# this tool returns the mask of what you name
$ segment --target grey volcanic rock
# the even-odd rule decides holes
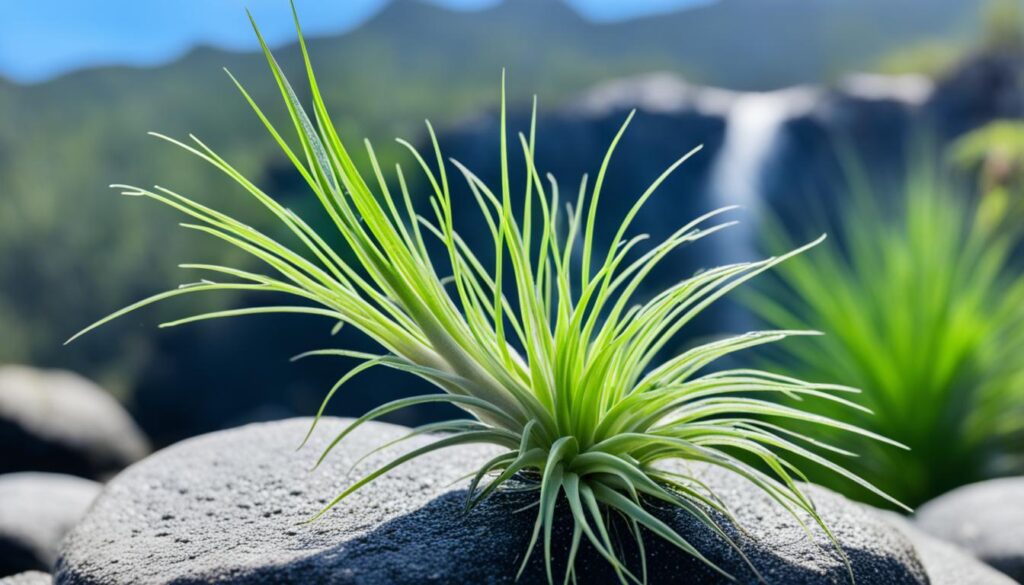
[[[466,485],[461,476],[495,452],[486,446],[447,449],[403,466],[337,506],[315,523],[301,524],[369,468],[397,452],[373,455],[351,475],[345,475],[354,460],[382,442],[401,436],[408,429],[381,423],[368,425],[347,438],[317,472],[307,472],[323,445],[350,421],[325,418],[308,448],[297,453],[293,449],[305,432],[310,419],[295,419],[273,423],[257,424],[190,439],[164,450],[127,469],[110,483],[84,520],[67,536],[55,574],[57,584],[200,583],[512,583],[526,547],[535,514],[519,510],[531,501],[530,494],[501,492],[467,515],[462,512]],[[751,533],[753,539],[740,538],[742,548],[769,582],[790,584],[847,583],[846,566],[817,530],[812,544],[795,522],[740,479],[708,468],[701,476],[716,487]],[[910,541],[868,511],[824,489],[812,488],[812,494],[850,559],[859,584],[927,583]],[[652,582],[720,583],[725,579],[651,535],[645,539]],[[707,529],[675,510],[655,511],[744,584],[758,581],[751,571]],[[581,583],[615,582],[606,564],[586,546],[577,565]],[[541,553],[535,553],[520,583],[544,582]],[[555,559],[563,559],[569,545],[567,530],[556,533]],[[430,440],[422,437],[410,441],[410,447]]]
[[[47,471],[99,478],[112,474],[143,457],[148,451],[147,441],[125,410],[105,391],[79,375],[63,371],[46,371],[20,366],[0,366],[0,444],[5,445],[0,460],[0,473],[20,471]]]
[[[1024,581],[1024,476],[985,481],[958,488],[923,505],[917,510],[916,523],[921,529],[939,538],[959,545],[990,565],[1019,581]]]
[[[50,570],[56,558],[59,544],[63,537],[80,520],[103,486],[93,481],[72,476],[56,474],[27,472],[0,475],[0,576],[32,570]]]
[[[50,574],[38,571],[28,571],[7,577],[0,578],[0,585],[50,585],[54,582]]]
[[[881,515],[908,538],[913,544],[927,572],[931,585],[1014,585],[1015,581],[1004,574],[983,563],[962,548],[934,537],[920,530],[904,517],[889,511],[878,510],[875,512]]]

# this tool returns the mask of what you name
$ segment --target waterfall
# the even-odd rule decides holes
[[[770,92],[737,94],[727,112],[724,140],[711,169],[708,185],[709,197],[713,208],[739,204],[742,208],[737,217],[741,222],[719,241],[720,262],[733,262],[752,259],[755,253],[757,221],[762,210],[766,175],[780,139],[780,131],[786,121],[796,116],[806,114],[818,99],[818,91],[805,87],[796,87]]]
[[[806,87],[795,87],[771,92],[736,94],[727,111],[723,143],[712,165],[707,186],[711,209],[738,204],[741,208],[731,217],[740,221],[716,239],[716,265],[752,260],[758,257],[757,240],[759,221],[763,208],[767,175],[779,148],[784,124],[794,117],[808,114],[820,97],[819,91]],[[728,310],[719,317],[722,326],[731,331],[753,330],[757,324],[745,310]]]
[[[758,224],[763,212],[766,183],[773,160],[780,148],[781,131],[787,121],[797,117],[809,115],[813,109],[829,101],[822,90],[806,86],[797,86],[770,92],[732,94],[725,112],[726,124],[723,143],[712,166],[707,187],[712,208],[738,204],[744,208],[738,216],[741,223],[719,242],[719,262],[733,262],[753,259],[756,255]],[[844,78],[839,83],[840,95],[862,102],[889,102],[911,108],[920,107],[932,93],[932,83],[920,76],[885,76],[855,73]]]

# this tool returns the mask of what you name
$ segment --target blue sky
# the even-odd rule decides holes
[[[230,49],[252,49],[254,42],[242,9],[248,7],[258,19],[269,41],[276,45],[293,39],[287,0],[19,0],[0,3],[0,76],[22,82],[41,81],[75,69],[106,64],[154,65],[172,60],[197,44],[208,44]],[[383,6],[387,0],[296,0],[306,33],[311,36],[336,33],[358,26]],[[708,0],[565,0],[590,19],[601,21],[622,19],[676,9]],[[436,3],[464,10],[480,9],[497,4],[499,0],[431,0]]]

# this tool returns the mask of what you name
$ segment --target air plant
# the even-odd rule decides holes
[[[220,239],[263,262],[265,274],[207,263],[181,265],[231,279],[227,282],[203,280],[139,301],[93,324],[79,334],[152,303],[181,296],[218,291],[260,291],[293,297],[299,303],[242,308],[196,315],[160,325],[170,327],[208,319],[270,313],[317,315],[360,330],[385,349],[379,356],[336,348],[309,352],[362,360],[327,393],[309,434],[340,386],[367,368],[381,366],[420,376],[444,392],[396,400],[367,412],[332,440],[319,458],[322,462],[354,428],[399,409],[438,402],[456,405],[471,417],[417,427],[408,436],[430,434],[434,441],[399,456],[346,488],[317,517],[396,466],[437,449],[471,443],[495,444],[503,450],[473,473],[466,504],[470,509],[515,478],[532,477],[539,504],[529,552],[542,541],[548,580],[552,581],[551,544],[556,505],[568,506],[574,525],[566,579],[584,537],[625,583],[645,580],[623,564],[607,523],[609,512],[622,516],[639,540],[643,528],[723,572],[677,532],[648,511],[644,504],[658,501],[682,508],[736,548],[712,515],[729,512],[698,478],[661,469],[658,462],[676,459],[712,464],[742,475],[794,516],[807,515],[836,542],[798,482],[804,476],[788,458],[799,457],[824,467],[884,497],[876,488],[808,447],[829,447],[762,418],[766,416],[806,422],[890,442],[854,426],[762,398],[777,393],[858,408],[840,395],[854,390],[843,386],[807,382],[762,371],[740,369],[703,373],[712,362],[733,352],[808,333],[796,331],[753,332],[697,346],[659,364],[659,355],[685,326],[708,305],[746,281],[817,243],[820,239],[778,257],[710,269],[685,279],[642,302],[635,301],[648,273],[673,250],[730,226],[717,218],[729,209],[714,210],[687,224],[642,254],[634,251],[646,236],[626,237],[632,221],[660,184],[698,148],[679,158],[643,192],[620,223],[612,245],[602,253],[595,242],[601,190],[610,158],[632,115],[625,119],[590,186],[585,175],[564,215],[556,180],[542,177],[535,164],[536,100],[528,135],[517,136],[527,173],[522,199],[512,197],[503,75],[500,122],[501,184],[493,188],[455,160],[446,165],[433,129],[426,123],[435,161],[431,163],[404,140],[430,187],[429,218],[418,214],[401,166],[395,166],[396,185],[388,182],[369,142],[364,143],[372,176],[362,174],[328,114],[299,28],[299,40],[314,110],[310,118],[253,23],[297,136],[299,149],[293,149],[237,80],[230,78],[316,197],[348,248],[346,258],[300,217],[277,202],[196,137],[188,143],[157,135],[203,159],[238,183],[289,232],[294,247],[170,189],[114,185],[126,195],[151,198],[195,220],[182,226]],[[454,230],[450,167],[463,176],[494,242],[488,259]],[[443,253],[432,258],[427,239],[436,238]]]
[[[842,434],[827,437],[834,445],[866,455],[851,462],[850,468],[902,501],[914,506],[960,485],[998,475],[1024,471],[1024,328],[1024,279],[1011,256],[1021,240],[1021,224],[1005,201],[987,192],[974,204],[968,191],[924,161],[915,162],[899,191],[887,197],[853,170],[850,195],[838,223],[838,246],[824,246],[779,268],[768,286],[750,299],[754,309],[772,325],[782,327],[813,327],[827,334],[814,348],[795,340],[767,362],[786,374],[850,383],[862,389],[861,402],[875,412],[871,417],[855,413],[853,423],[909,445],[910,451],[882,449]],[[771,239],[775,247],[787,247],[791,240],[777,229]],[[826,417],[839,412],[820,402],[808,408]],[[864,491],[850,495],[871,497]]]

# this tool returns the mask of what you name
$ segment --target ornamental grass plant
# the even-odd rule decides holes
[[[208,277],[135,303],[93,324],[79,334],[153,303],[187,295],[224,291],[265,292],[286,302],[196,315],[160,325],[172,327],[201,320],[270,313],[311,315],[360,330],[383,348],[377,355],[330,347],[300,356],[337,356],[357,361],[327,393],[316,419],[342,386],[369,367],[392,368],[431,381],[441,392],[400,399],[370,410],[333,439],[320,457],[321,462],[358,426],[403,408],[441,401],[462,409],[467,417],[413,428],[407,437],[431,435],[430,444],[407,451],[348,486],[317,517],[398,465],[441,448],[472,443],[496,444],[501,453],[471,473],[466,505],[469,510],[516,478],[536,492],[536,523],[520,571],[541,547],[549,582],[570,580],[580,546],[592,546],[622,582],[645,582],[646,568],[626,566],[608,522],[613,514],[624,519],[641,551],[643,534],[664,539],[723,573],[686,539],[647,510],[654,501],[679,507],[739,551],[715,517],[730,518],[729,511],[699,477],[663,469],[658,463],[675,458],[718,466],[744,477],[798,520],[809,518],[836,543],[799,481],[804,477],[796,463],[817,465],[884,498],[884,493],[819,453],[848,454],[815,438],[825,428],[891,445],[896,443],[841,419],[864,409],[845,397],[856,390],[833,383],[817,383],[754,369],[710,370],[722,356],[811,332],[790,330],[761,331],[720,339],[659,362],[659,356],[701,311],[731,290],[821,241],[815,240],[776,257],[707,269],[649,297],[641,295],[646,275],[676,249],[726,229],[728,208],[712,211],[684,225],[660,242],[644,248],[645,235],[629,235],[631,222],[661,183],[699,148],[686,153],[654,180],[620,221],[612,245],[603,248],[594,239],[609,158],[633,115],[627,117],[591,181],[585,176],[568,198],[535,164],[536,100],[529,132],[508,140],[503,75],[500,134],[494,138],[501,160],[501,184],[487,185],[458,161],[446,161],[429,122],[430,151],[424,155],[403,140],[429,194],[413,195],[402,166],[386,174],[366,141],[364,155],[372,172],[361,173],[349,144],[330,119],[299,29],[312,109],[308,114],[254,25],[295,134],[287,139],[233,76],[240,93],[319,202],[337,234],[320,234],[193,135],[186,141],[158,135],[223,172],[279,223],[288,239],[276,238],[169,188],[114,185],[125,195],[151,199],[180,211],[189,220],[181,225],[245,251],[262,265],[260,272],[211,264],[182,264]],[[490,250],[468,243],[455,231],[453,216],[466,202],[453,202],[450,186],[455,174],[466,181],[492,240]],[[565,576],[552,573],[552,537],[556,506],[566,506],[573,522]],[[834,419],[769,399],[776,395],[834,405],[845,413]],[[524,185],[512,185],[508,173],[512,159],[520,159],[528,174]],[[804,435],[778,420],[807,422],[817,430]],[[344,250],[326,243],[340,235]]]
[[[850,196],[836,227],[832,243],[782,265],[757,293],[748,298],[752,308],[772,326],[817,329],[826,334],[812,345],[795,340],[771,353],[766,366],[787,374],[852,384],[863,390],[860,402],[875,414],[835,409],[823,403],[806,403],[806,408],[822,416],[852,416],[851,423],[907,444],[911,450],[882,449],[846,434],[824,433],[829,443],[863,455],[849,462],[849,467],[901,501],[915,506],[958,486],[999,475],[1024,471],[1024,338],[1024,276],[1012,253],[1020,247],[1019,204],[1004,187],[985,191],[978,200],[951,176],[923,162],[917,162],[896,192],[878,190],[854,171]],[[813,478],[855,496],[879,502],[866,492],[818,475]],[[791,241],[781,230],[769,230],[772,247],[785,247]]]

